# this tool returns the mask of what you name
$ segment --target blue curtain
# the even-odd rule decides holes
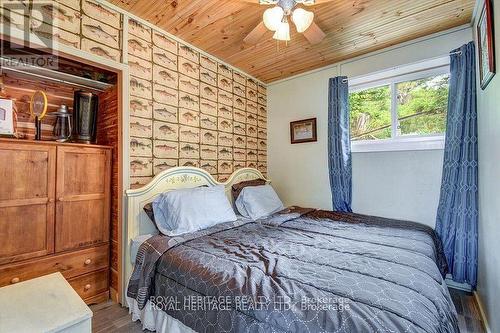
[[[470,284],[474,289],[477,281],[478,195],[478,148],[477,125],[475,51],[474,43],[471,42],[451,52],[450,81],[446,133],[442,182],[436,222],[436,230],[442,241],[450,272],[456,282]]]
[[[329,88],[328,131],[328,152],[329,174],[332,197],[332,206],[335,211],[347,212],[351,212],[352,173],[349,125],[349,101],[347,77],[337,77],[329,79]]]

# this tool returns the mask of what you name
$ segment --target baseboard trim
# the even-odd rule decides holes
[[[483,303],[482,303],[479,295],[476,290],[473,293],[474,298],[479,309],[480,314],[486,333],[491,333],[491,332],[487,319],[486,314],[483,307]]]
[[[112,287],[110,287],[110,299],[117,303],[119,303],[119,296],[117,290],[116,290]]]
[[[470,285],[466,283],[460,283],[453,281],[450,274],[449,273],[446,277],[445,281],[447,286],[450,288],[461,290],[467,292],[472,292],[472,289]]]

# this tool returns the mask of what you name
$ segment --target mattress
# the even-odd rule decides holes
[[[142,245],[128,295],[144,306],[147,302],[197,332],[458,332],[456,312],[443,278],[446,272],[441,247],[432,229],[418,224],[360,215],[312,211],[280,213],[257,223],[224,224],[174,241],[166,236],[154,236]]]

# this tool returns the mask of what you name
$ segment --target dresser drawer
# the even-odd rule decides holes
[[[109,269],[102,270],[83,275],[72,279],[68,279],[68,281],[82,299],[88,299],[101,293],[106,292],[109,288]]]
[[[37,277],[56,272],[61,272],[65,278],[70,279],[80,275],[108,267],[109,263],[109,244],[97,247],[83,250],[36,260],[17,264],[6,265],[0,268],[0,286],[3,286],[31,279]]]

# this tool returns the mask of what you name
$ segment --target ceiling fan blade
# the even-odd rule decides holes
[[[310,44],[314,45],[319,43],[325,38],[326,34],[319,27],[314,21],[309,28],[305,31],[304,30],[303,34]]]
[[[268,31],[263,22],[261,22],[243,39],[244,43],[251,45],[257,44],[258,42],[264,34]]]

